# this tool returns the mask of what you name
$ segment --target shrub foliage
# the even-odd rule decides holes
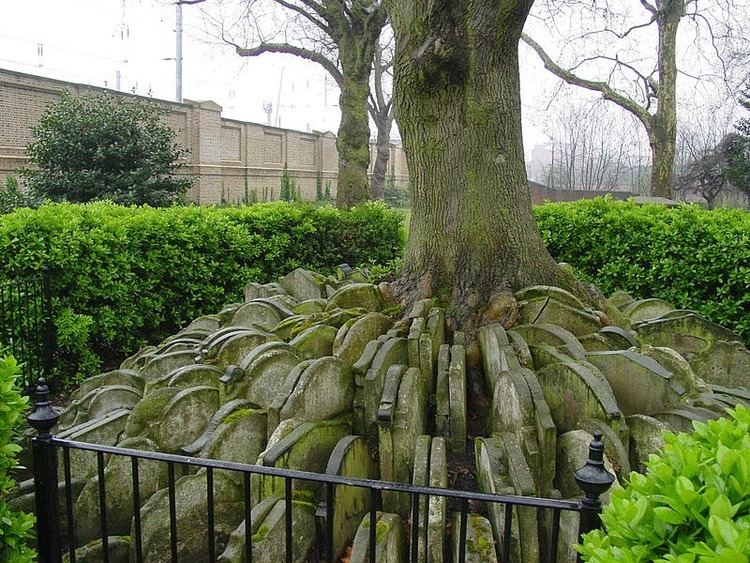
[[[580,275],[596,284],[607,295],[620,288],[638,298],[659,297],[679,307],[697,310],[708,318],[737,332],[746,341],[750,340],[750,317],[747,313],[750,302],[750,214],[741,210],[720,210],[708,211],[694,204],[668,208],[658,205],[637,205],[631,202],[615,202],[610,199],[599,198],[571,203],[549,203],[535,208],[535,215],[547,247],[557,260],[571,263]]]
[[[27,407],[28,398],[21,395],[15,383],[20,371],[15,359],[11,356],[5,356],[0,349],[0,423],[0,561],[12,563],[25,563],[34,561],[34,552],[26,546],[25,540],[29,537],[35,521],[33,515],[12,510],[6,502],[7,496],[15,484],[9,472],[17,466],[16,457],[21,448],[15,443],[17,429],[23,421],[22,416]]]
[[[148,204],[154,206],[166,206],[184,194],[192,182],[189,178],[173,176],[186,150],[175,143],[175,132],[159,119],[163,113],[156,105],[135,99],[129,99],[101,94],[71,95],[65,92],[59,101],[49,106],[36,126],[32,130],[34,138],[26,149],[31,161],[39,169],[22,171],[29,189],[35,195],[55,201],[85,202],[95,200],[108,199],[121,204]]]
[[[673,562],[678,563],[704,562],[709,563],[747,562],[750,557],[750,409],[740,406],[729,412],[731,418],[723,418],[705,423],[694,423],[695,433],[665,434],[665,449],[661,455],[651,455],[646,474],[631,473],[629,486],[613,490],[611,503],[603,509],[602,520],[606,527],[606,534],[599,530],[587,534],[579,550],[587,561],[599,563]]]
[[[245,283],[252,281],[269,282],[300,266],[329,273],[341,262],[357,265],[388,262],[399,256],[402,248],[401,215],[381,205],[369,204],[349,211],[287,203],[260,204],[248,207],[175,207],[166,209],[132,208],[102,202],[83,205],[47,204],[36,210],[25,209],[0,217],[0,254],[6,258],[0,264],[0,280],[49,264],[60,360],[69,374],[89,375],[136,350],[142,343],[159,341],[199,315],[216,312],[227,302],[240,301]]]

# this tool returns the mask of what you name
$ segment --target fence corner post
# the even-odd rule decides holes
[[[48,383],[42,377],[36,388],[34,410],[27,417],[28,422],[38,433],[32,442],[37,542],[37,547],[40,563],[61,563],[60,523],[57,468],[57,452],[52,442],[51,430],[59,418],[58,412],[50,406]]]
[[[600,496],[610,488],[615,478],[605,467],[603,459],[604,453],[604,445],[601,432],[594,432],[594,439],[589,446],[589,455],[584,466],[575,472],[575,481],[584,494],[581,500],[581,513],[579,531],[579,536],[601,527],[601,518],[602,504]]]

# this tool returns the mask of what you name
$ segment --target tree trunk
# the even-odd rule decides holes
[[[386,179],[388,164],[390,156],[390,133],[393,119],[392,115],[388,116],[378,124],[376,146],[376,157],[373,169],[371,184],[371,194],[373,200],[383,200],[386,184]]]
[[[518,65],[518,40],[532,0],[507,1],[479,0],[468,2],[429,1],[432,11],[421,1],[392,0],[388,6],[397,39],[395,75],[395,109],[408,161],[413,202],[411,224],[402,277],[397,286],[408,299],[434,296],[450,304],[451,315],[459,326],[471,331],[494,292],[538,284],[554,285],[579,290],[571,276],[558,267],[546,249],[534,219],[523,156]]]
[[[369,93],[368,72],[364,78],[345,74],[340,95],[341,120],[337,138],[337,146],[339,161],[336,202],[337,208],[346,209],[362,203],[369,199],[369,184],[367,176],[370,161],[369,130],[367,103]]]
[[[649,132],[652,156],[651,196],[673,198],[673,177],[676,146],[677,119],[676,114],[676,86],[677,74],[676,51],[676,40],[679,23],[685,12],[685,0],[666,0],[657,4],[658,8],[657,24],[659,41],[658,46],[658,103],[657,110],[653,117],[653,130]]]

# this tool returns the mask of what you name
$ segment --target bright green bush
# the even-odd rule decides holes
[[[381,205],[369,204],[348,211],[290,203],[260,204],[248,207],[176,207],[165,209],[123,207],[103,202],[82,205],[50,204],[35,210],[25,209],[0,217],[0,280],[49,264],[59,346],[58,360],[66,377],[90,375],[102,366],[114,364],[146,342],[157,342],[199,315],[218,311],[225,303],[241,300],[243,287],[250,281],[270,282],[299,266],[330,273],[342,261],[354,266],[372,263],[385,264],[399,256],[402,248],[401,215]]]
[[[34,561],[34,552],[26,546],[25,541],[30,535],[35,521],[33,515],[11,510],[7,503],[7,496],[15,484],[9,472],[17,466],[16,457],[21,448],[15,442],[17,430],[23,420],[22,416],[27,407],[28,398],[21,395],[15,383],[21,372],[13,356],[0,355],[0,561],[11,563],[22,563]]]
[[[645,475],[631,473],[629,485],[625,488],[618,487],[613,491],[611,503],[605,507],[602,517],[607,533],[597,530],[586,535],[579,549],[586,562],[607,563],[671,562],[680,563],[747,563],[750,559],[750,409],[740,406],[729,412],[730,417],[702,423],[694,423],[695,433],[664,434],[666,444],[662,454],[650,456]]]
[[[706,210],[696,205],[686,205],[675,208],[653,205],[639,206],[631,202],[617,202],[607,199],[598,198],[570,203],[549,203],[535,208],[535,216],[547,246],[556,260],[571,263],[581,275],[594,283],[607,295],[620,288],[638,298],[659,297],[679,307],[697,310],[708,318],[737,332],[746,341],[750,341],[750,215],[742,210]]]

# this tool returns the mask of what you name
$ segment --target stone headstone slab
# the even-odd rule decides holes
[[[216,388],[208,387],[195,387],[181,390],[168,402],[164,408],[162,417],[152,431],[154,440],[162,451],[178,454],[183,447],[190,444],[201,436],[212,416],[219,409],[219,392]]]
[[[408,352],[409,358],[408,363],[409,367],[413,367],[420,368],[419,340],[420,336],[426,329],[426,317],[418,317],[412,320],[412,321],[408,337]]]
[[[192,321],[183,329],[185,332],[189,332],[195,329],[204,329],[210,332],[214,332],[220,329],[222,324],[221,318],[217,315],[206,315],[199,317]]]
[[[527,458],[535,474],[538,489],[542,495],[548,497],[552,492],[554,479],[556,474],[556,454],[557,430],[551,415],[550,409],[545,399],[543,390],[535,373],[528,369],[522,369],[521,373],[526,381],[534,409],[534,418],[536,429],[536,436],[539,452],[538,460],[527,454]]]
[[[362,356],[365,349],[369,342],[374,340],[379,336],[392,327],[393,321],[387,316],[376,312],[372,312],[365,315],[354,322],[343,338],[340,344],[334,344],[333,352],[342,362],[344,366],[354,366]]]
[[[150,436],[154,428],[160,423],[164,409],[174,396],[178,394],[183,389],[166,387],[158,389],[151,393],[144,396],[142,400],[135,406],[130,414],[127,418],[127,423],[124,428],[124,432],[127,437]]]
[[[336,336],[333,342],[333,350],[337,350],[341,345],[345,339],[346,335],[351,327],[358,319],[356,318],[351,318],[339,327],[337,331]]]
[[[400,378],[397,394],[397,399],[393,408],[393,415],[390,422],[380,420],[380,436],[389,435],[392,446],[391,467],[387,466],[387,460],[381,455],[381,478],[406,483],[410,482],[415,464],[414,458],[415,454],[414,445],[419,436],[426,432],[427,420],[427,396],[424,382],[418,368],[407,368]],[[383,492],[383,508],[401,514],[405,519],[409,516],[410,496]],[[388,442],[387,437],[383,441]]]
[[[577,358],[571,356],[567,348],[563,346],[559,347],[555,347],[545,344],[530,344],[529,347],[533,360],[533,367],[537,370],[541,369],[547,365],[566,362],[577,361]]]
[[[500,435],[493,435],[487,438],[481,437],[475,438],[475,458],[476,462],[478,487],[483,492],[495,494],[515,494],[515,489],[510,485],[507,473],[507,455],[502,439]],[[497,541],[497,553],[502,554],[505,523],[505,506],[498,503],[487,503],[490,523]],[[511,539],[509,547],[512,561],[521,561],[520,536],[517,517],[513,517],[511,521]]]
[[[631,323],[635,323],[649,319],[654,319],[659,317],[674,310],[674,306],[663,300],[654,298],[635,301],[622,308],[623,315],[627,317]]]
[[[552,298],[559,302],[580,310],[586,309],[585,305],[573,294],[561,288],[550,286],[538,285],[525,288],[515,293],[515,297],[518,302],[525,301],[542,300],[548,298]]]
[[[583,430],[573,430],[564,433],[558,437],[558,452],[557,463],[558,471],[557,486],[564,498],[577,498],[581,496],[581,491],[575,483],[574,475],[576,470],[585,465],[589,451],[589,446],[593,439],[592,435]],[[604,465],[607,470],[614,475],[615,471],[605,450],[604,459]],[[612,488],[601,496],[602,501],[605,505],[609,502]],[[618,483],[616,479],[614,485]]]
[[[229,323],[236,312],[242,305],[244,303],[237,302],[225,304],[217,314],[221,322],[221,326],[225,326]]]
[[[377,563],[403,563],[407,554],[404,525],[402,520],[397,514],[378,512],[376,518],[376,546],[375,559]],[[370,561],[369,552],[370,518],[367,514],[363,519],[356,533],[352,547],[352,552],[348,563],[375,563]]]
[[[466,353],[463,345],[453,345],[451,349],[450,363],[448,374],[449,405],[448,426],[448,437],[447,444],[450,451],[454,453],[464,453],[466,449],[467,427],[467,389],[466,366]]]
[[[268,447],[259,456],[259,464],[269,467],[277,467],[314,472],[321,472],[325,470],[331,453],[339,441],[345,436],[350,434],[351,427],[349,419],[335,419],[321,422],[303,422],[288,434]],[[253,497],[259,499],[284,493],[284,479],[276,477],[253,475],[257,494]],[[294,490],[317,490],[319,485],[294,479],[292,486]]]
[[[632,327],[636,330],[639,343],[653,346],[673,348],[689,361],[695,356],[708,350],[713,342],[721,339],[727,342],[740,341],[739,337],[730,331],[694,313],[685,313],[684,315],[649,320],[638,323]]]
[[[346,548],[351,543],[364,516],[370,512],[370,495],[366,489],[357,487],[338,487],[334,490],[333,501],[333,534],[334,560],[340,559]],[[326,474],[357,478],[370,479],[377,478],[377,468],[373,460],[366,440],[361,436],[346,436],[339,441],[331,454],[326,469]],[[318,512],[323,514],[323,522],[325,522],[325,503],[321,503]]]
[[[286,316],[282,314],[279,308],[270,303],[257,300],[248,302],[238,309],[231,321],[231,326],[241,326],[248,327],[257,326],[266,331],[270,331],[283,320]]]
[[[712,385],[718,385],[731,388],[739,388],[750,389],[750,351],[740,342],[728,342],[721,340],[715,340],[709,349],[693,357],[690,362],[693,372],[705,382]]]
[[[407,342],[405,338],[392,338],[382,345],[375,356],[363,382],[364,422],[365,433],[375,441],[378,434],[377,425],[377,415],[383,390],[385,376],[389,368],[395,364],[406,364],[408,359]]]
[[[351,372],[345,369],[337,358],[328,356],[313,361],[300,375],[295,386],[280,411],[280,420],[291,418],[297,418],[308,421],[316,421],[329,419],[351,411],[354,392],[354,384]]]
[[[285,290],[278,284],[260,284],[252,282],[247,284],[244,290],[244,296],[245,302],[260,298],[267,298],[276,295],[284,294]]]
[[[296,315],[309,315],[324,312],[327,302],[324,298],[318,298],[316,299],[311,299],[302,301],[291,310]]]
[[[627,432],[628,440],[621,439],[621,436],[600,420],[587,420],[582,423],[581,428],[593,436],[597,432],[601,432],[605,450],[618,479],[627,479],[631,471],[629,448],[630,427]],[[626,423],[629,418],[630,417],[626,417]]]
[[[314,273],[300,268],[298,268],[278,280],[279,285],[289,294],[300,301],[323,298],[325,291],[325,283],[320,280],[320,276]]]
[[[544,393],[545,400],[549,406],[551,415],[559,434],[577,429],[582,422],[588,419],[599,419],[604,421],[617,432],[621,432],[623,428],[623,416],[618,406],[613,392],[607,380],[596,367],[586,362],[568,362],[549,365],[536,373]],[[560,470],[558,465],[558,475]]]
[[[369,311],[381,311],[383,308],[383,302],[376,285],[361,283],[352,283],[344,285],[333,293],[328,300],[326,311],[330,311],[336,308],[346,309],[355,308],[363,308]]]
[[[145,383],[139,371],[130,369],[116,369],[88,378],[82,382],[70,396],[70,404],[79,400],[92,391],[108,385],[123,385],[133,387],[142,391],[144,387]]]
[[[697,377],[690,365],[684,357],[676,351],[670,348],[660,347],[654,347],[645,345],[637,351],[661,364],[664,368],[672,374],[671,385],[676,392],[684,391],[688,395],[709,391],[706,384]]]
[[[114,411],[121,409],[132,410],[137,403],[141,400],[141,392],[136,388],[124,385],[109,385],[101,388],[94,395],[89,402],[85,416],[81,418],[83,413],[79,412],[79,416],[76,420],[76,424],[90,420],[101,418]]]
[[[627,306],[635,301],[635,299],[624,291],[616,290],[606,301],[613,306],[621,310]]]
[[[121,370],[132,369],[140,370],[151,357],[156,350],[156,346],[147,346],[141,348],[136,352],[121,363],[120,368]]]
[[[492,404],[490,427],[491,432],[508,432],[521,433],[523,428],[535,425],[535,409],[527,382],[520,368],[500,373],[496,383]]]
[[[245,414],[253,410],[254,406],[249,401],[239,400],[235,400],[221,406],[213,415],[207,425],[202,435],[192,443],[184,447],[181,453],[191,456],[198,456],[208,443],[211,437],[230,415],[238,414],[231,419],[244,417]],[[256,456],[250,463],[254,463],[258,456]]]
[[[448,423],[450,411],[449,384],[450,350],[450,345],[444,343],[440,348],[438,357],[436,387],[436,434],[447,438],[449,431],[449,427]]]
[[[195,352],[191,351],[177,351],[154,357],[142,368],[141,372],[146,383],[164,376],[177,369],[195,363]]]
[[[245,552],[246,544],[246,539],[247,523],[244,519],[237,528],[231,535],[226,548],[221,554],[218,559],[218,563],[243,563],[247,560]],[[251,536],[258,533],[265,519],[280,499],[277,497],[269,497],[255,504],[252,508],[250,516],[249,529]]]
[[[447,501],[446,497],[436,496],[429,497],[428,510],[427,553],[427,561],[444,561],[446,550],[446,543]],[[447,454],[445,441],[440,437],[435,437],[432,442],[430,456],[430,478],[429,483],[431,487],[447,488],[448,484],[447,465]]]
[[[134,513],[132,488],[133,484],[131,459],[124,456],[110,456],[104,472],[108,533],[116,536],[129,534]],[[100,537],[101,531],[100,520],[99,477],[94,475],[84,486],[74,505],[74,514],[77,545],[84,545]],[[138,461],[139,491],[140,507],[156,492],[167,485],[167,467],[165,463],[142,459]],[[156,444],[145,438],[130,438],[119,443],[118,447],[149,451],[156,451]]]
[[[494,391],[495,385],[501,373],[508,371],[515,368],[520,368],[520,364],[511,345],[506,332],[502,325],[496,324],[488,325],[481,327],[479,333],[479,340],[484,370],[485,382],[487,388],[490,392]]]
[[[69,429],[57,435],[57,438],[102,445],[114,446],[119,442],[125,427],[130,411],[123,409],[108,413],[105,417],[87,422]],[[72,476],[74,480],[84,479],[96,473],[97,469],[96,454],[82,450],[71,449],[70,456]],[[58,468],[58,476],[61,481],[64,477],[62,462]]]
[[[194,353],[198,353],[202,340],[203,339],[193,338],[178,338],[161,346],[156,350],[154,355],[162,355],[170,352],[185,351],[190,351]]]
[[[208,550],[208,512],[206,508],[207,490],[205,470],[198,473],[182,477],[175,482],[175,496],[178,555],[178,561],[204,561]],[[167,489],[162,489],[150,497],[143,507],[141,523],[144,560],[150,563],[166,563],[171,562],[169,502]],[[214,472],[214,506],[215,546],[226,546],[230,536],[244,518],[244,504],[242,500],[242,490],[223,472]],[[135,561],[133,548],[131,555]]]
[[[618,326],[604,326],[597,333],[605,338],[613,349],[626,349],[639,346],[633,332],[624,329]]]
[[[467,517],[466,531],[465,558],[466,563],[498,563],[492,530],[489,520],[481,515],[470,513]],[[453,512],[452,517],[452,541],[453,561],[459,561],[460,549],[461,512]]]
[[[435,302],[432,298],[429,298],[416,301],[407,317],[409,320],[421,317],[427,317],[430,311],[435,306]]]
[[[281,340],[289,340],[293,338],[301,332],[308,328],[315,325],[315,322],[312,320],[313,316],[294,314],[280,321],[271,331],[271,333]]]
[[[517,435],[510,433],[501,433],[501,440],[506,454],[508,473],[511,485],[516,495],[525,496],[535,496],[537,492],[531,470],[524,455],[520,441]],[[513,510],[515,519],[518,523],[520,546],[524,561],[532,563],[538,563],[540,559],[540,544],[537,520],[537,510],[533,508],[516,506]]]
[[[253,328],[241,326],[229,326],[221,329],[205,337],[200,346],[201,357],[205,360],[209,360],[215,357],[221,347],[226,340],[240,334],[251,332],[257,332],[263,334],[271,335],[257,327]]]
[[[710,420],[721,417],[718,413],[703,408],[684,405],[679,408],[654,414],[653,417],[664,423],[676,432],[682,432],[691,433],[694,429],[693,425],[694,421],[704,423]]]
[[[525,324],[549,324],[559,326],[578,336],[595,332],[602,326],[598,316],[585,310],[574,307],[550,297],[541,299],[519,302],[521,321]]]
[[[540,324],[528,325],[515,326],[513,331],[522,336],[529,346],[534,345],[548,345],[561,350],[575,360],[581,360],[585,359],[585,350],[575,336],[565,329],[559,326],[546,324]]]
[[[130,552],[132,540],[129,536],[108,536],[108,546],[107,555],[109,563],[129,563]],[[97,539],[75,550],[75,561],[78,563],[99,563],[104,560],[103,547],[103,543],[101,539]],[[70,563],[70,554],[66,552],[62,559],[63,563]]]
[[[609,383],[613,391],[619,407],[625,415],[638,414],[650,415],[683,403],[686,390],[680,386],[672,385],[672,374],[653,359],[633,351],[590,352],[586,359],[597,367]]]
[[[221,379],[225,386],[225,395],[228,399],[245,398],[263,408],[269,408],[272,404],[276,394],[293,368],[299,363],[300,359],[295,349],[287,344],[279,342],[269,342],[254,349],[241,360],[239,367],[243,375],[237,378]]]
[[[528,368],[533,368],[533,359],[526,340],[520,334],[513,330],[508,330],[506,332],[512,347],[521,366]]]
[[[193,365],[178,369],[170,374],[171,376],[166,387],[182,388],[183,389],[200,386],[207,386],[219,389],[220,385],[220,377],[224,374],[222,370],[213,365]]]
[[[276,340],[276,336],[258,331],[244,331],[240,333],[233,335],[222,342],[212,361],[212,363],[222,369],[226,369],[229,365],[237,365],[246,354],[258,346],[265,343]]]
[[[613,350],[620,349],[612,346],[611,342],[605,336],[599,332],[578,337],[578,340],[587,352],[611,351]]]
[[[431,443],[433,438],[426,434],[418,437],[415,443],[414,454],[414,467],[412,480],[412,484],[418,486],[429,486],[429,470]],[[419,529],[418,537],[417,563],[426,563],[426,532],[428,523],[427,500],[425,497],[420,495],[419,500],[419,517],[417,525]]]
[[[632,469],[641,473],[645,473],[646,469],[645,463],[647,462],[650,454],[660,452],[663,448],[665,444],[662,434],[670,429],[666,424],[650,416],[637,414],[626,417],[626,422],[628,426],[630,434],[629,449],[629,461]]]
[[[281,410],[292,393],[300,377],[304,371],[315,360],[304,360],[298,364],[290,371],[283,384],[275,396],[270,408],[268,410],[268,417],[267,426],[269,438],[281,422]]]
[[[260,300],[273,304],[274,304],[280,308],[283,314],[289,316],[293,314],[293,309],[299,304],[299,300],[292,296],[287,294],[279,294],[264,298],[260,298]]]
[[[291,340],[289,344],[297,349],[299,354],[302,359],[311,359],[320,358],[332,355],[333,342],[336,336],[337,330],[333,327],[325,325],[315,325],[303,331]]]

